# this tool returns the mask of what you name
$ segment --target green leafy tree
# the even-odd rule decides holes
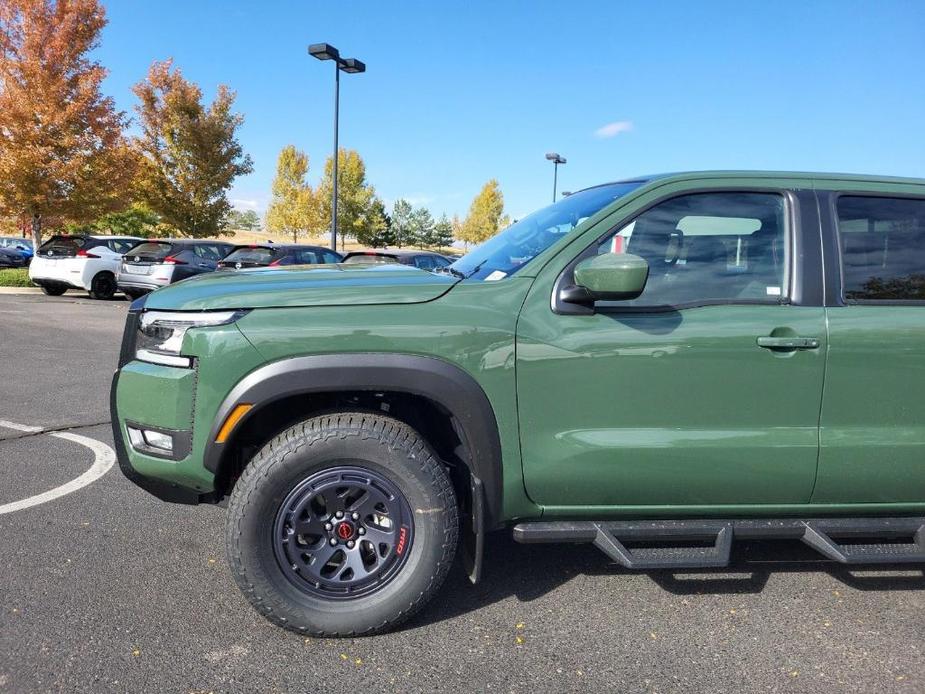
[[[323,227],[323,214],[319,199],[306,180],[309,167],[309,156],[292,145],[288,145],[281,150],[277,165],[277,173],[272,185],[273,197],[267,210],[267,226],[270,231],[284,233],[292,236],[293,242],[297,242],[300,235],[308,235],[318,231]]]
[[[161,236],[161,218],[141,203],[134,203],[125,209],[104,215],[90,224],[71,224],[66,228],[71,232],[81,232],[89,234],[111,234],[115,236]]]
[[[338,230],[342,244],[346,237],[356,238],[368,232],[370,209],[376,192],[366,180],[365,164],[359,154],[354,150],[340,149],[338,159]],[[331,204],[333,177],[333,156],[326,160],[324,175],[318,189],[322,219],[331,220]]]
[[[387,212],[381,199],[376,196],[371,202],[363,226],[358,230],[356,238],[359,243],[369,247],[385,247],[394,244],[394,237],[391,226],[391,218]]]
[[[504,204],[503,195],[496,179],[491,179],[486,183],[470,205],[468,216],[462,226],[461,239],[470,243],[480,243],[494,236],[499,230],[499,223],[503,213]]]
[[[435,223],[432,240],[432,246],[443,248],[451,246],[454,241],[454,226],[444,213],[439,220]]]
[[[394,237],[394,242],[400,248],[409,243],[409,239],[411,232],[413,208],[409,202],[403,199],[399,199],[394,202],[391,217],[391,230]]]
[[[113,98],[103,96],[100,89],[108,71],[92,57],[106,22],[104,9],[97,0],[0,0],[0,214],[30,222],[35,247],[40,246],[43,227],[68,222],[84,223],[125,205],[137,160],[124,138],[125,114],[116,110]]]
[[[411,215],[410,224],[410,230],[408,242],[409,245],[415,245],[422,249],[426,246],[432,245],[433,238],[434,222],[433,218],[430,212],[427,208],[422,207],[414,210]]]
[[[219,85],[215,100],[207,107],[203,105],[201,88],[184,79],[179,69],[172,69],[172,61],[153,63],[146,79],[132,89],[141,103],[137,106],[142,132],[135,143],[142,160],[138,187],[142,200],[182,235],[200,238],[221,233],[231,206],[226,194],[236,177],[252,172],[252,163],[235,137],[244,117],[231,111],[235,96],[225,85]]]
[[[232,209],[229,214],[225,226],[228,228],[252,231],[256,231],[261,229],[261,221],[259,216],[255,210],[247,210],[243,211],[235,209]]]

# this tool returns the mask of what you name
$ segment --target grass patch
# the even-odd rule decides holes
[[[0,269],[0,287],[32,287],[34,286],[29,279],[27,268],[17,268],[15,269]]]

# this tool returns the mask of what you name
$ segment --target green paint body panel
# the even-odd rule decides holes
[[[874,503],[922,501],[925,496],[925,326],[925,306],[884,306],[856,305],[828,308],[830,344],[821,421],[821,446],[818,479],[812,501],[822,503]]]
[[[149,297],[145,309],[186,310],[253,309],[233,325],[189,330],[182,352],[196,358],[194,371],[131,362],[123,368],[117,391],[117,417],[171,428],[192,413],[193,444],[190,456],[181,462],[160,461],[129,450],[130,463],[141,473],[208,492],[213,489],[212,475],[203,467],[203,455],[221,403],[244,377],[263,365],[298,356],[355,353],[419,354],[449,362],[472,376],[491,401],[501,440],[504,521],[534,518],[646,518],[921,513],[925,508],[925,398],[920,392],[925,372],[925,306],[707,305],[641,314],[562,315],[550,303],[558,276],[585,248],[662,197],[685,192],[737,188],[802,191],[824,189],[925,194],[923,181],[814,174],[711,172],[657,177],[583,222],[511,277],[495,282],[458,279],[405,267],[373,266],[318,267],[207,274],[157,291]],[[756,338],[781,332],[819,339],[819,348],[780,354],[757,346]]]
[[[192,370],[162,366],[138,361],[134,361],[122,368],[118,403],[120,412],[131,420],[169,429],[191,429],[193,420],[193,407],[196,373]]]
[[[325,306],[399,304],[425,302],[438,297],[450,289],[457,280],[448,275],[437,275],[409,266],[393,264],[374,265],[345,265],[295,266],[268,269],[244,270],[238,272],[220,271],[199,275],[163,288],[151,294],[146,307],[150,309],[183,310],[216,310],[242,308],[254,309],[272,307]]]
[[[803,335],[825,337],[823,308],[783,306],[711,306],[651,314],[571,316],[553,315],[539,286],[526,305],[518,331],[518,387],[526,485],[531,498],[543,505],[789,504],[809,502],[815,477],[818,448],[818,421],[824,370],[824,352],[817,350],[779,355],[756,346],[756,338],[784,325]]]

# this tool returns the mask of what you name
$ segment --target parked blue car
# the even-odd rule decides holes
[[[33,244],[31,239],[19,237],[0,236],[0,248],[18,252],[25,260],[25,264],[28,265],[34,254]]]

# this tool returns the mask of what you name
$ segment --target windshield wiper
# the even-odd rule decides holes
[[[484,266],[488,259],[486,258],[473,269],[469,274],[463,277],[467,279],[472,277],[481,270],[482,267]]]
[[[462,272],[454,268],[449,266],[445,266],[437,269],[436,272],[441,273],[447,273],[452,275],[461,279],[465,279],[468,277]]]

